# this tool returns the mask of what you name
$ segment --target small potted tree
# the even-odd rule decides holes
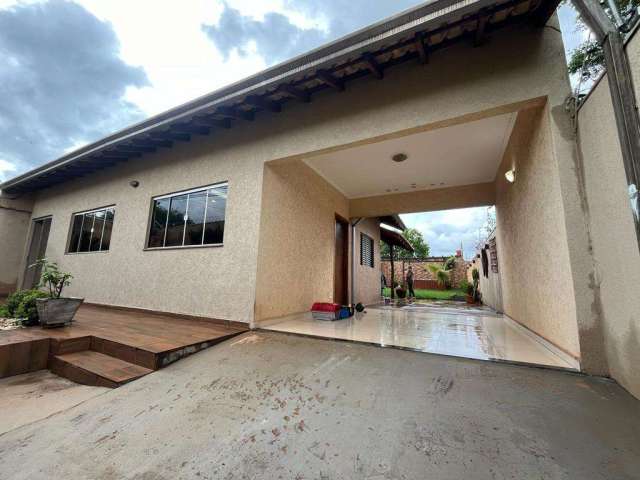
[[[463,279],[460,283],[459,288],[464,292],[465,296],[466,303],[470,304],[474,304],[473,295],[473,284],[469,283],[466,279]]]
[[[47,289],[48,297],[36,299],[36,305],[40,324],[44,327],[64,326],[71,323],[75,314],[84,300],[80,298],[62,297],[63,288],[70,285],[70,280],[74,277],[69,273],[61,272],[58,266],[55,262],[49,262],[44,258],[39,260],[34,266],[42,266],[42,271],[40,287]]]
[[[406,305],[406,297],[407,291],[404,285],[397,285],[395,289],[396,297],[396,304],[397,306],[401,306]]]

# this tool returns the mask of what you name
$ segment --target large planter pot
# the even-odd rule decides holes
[[[67,325],[71,323],[75,314],[85,299],[80,298],[45,298],[36,300],[36,305],[40,323],[44,327],[54,327]]]

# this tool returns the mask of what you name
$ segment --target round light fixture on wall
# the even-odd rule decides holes
[[[133,180],[129,182],[129,185],[134,188],[137,188],[139,185],[139,181],[135,180]]]
[[[508,182],[513,183],[515,182],[515,172],[514,168],[509,170],[505,172],[505,177]]]
[[[395,162],[400,163],[405,161],[408,157],[406,154],[402,153],[397,153],[392,156],[392,160]]]

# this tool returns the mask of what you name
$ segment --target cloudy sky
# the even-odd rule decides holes
[[[32,1],[0,0],[0,170],[0,181],[5,180],[133,123],[238,80],[260,70],[422,2],[415,0],[295,0],[64,0]],[[434,227],[434,221],[453,236],[474,230],[484,211],[466,213],[466,228],[459,213],[417,217],[416,224],[423,225],[431,243],[440,245],[448,235]],[[573,47],[586,33],[576,32],[570,7],[563,7],[561,18],[566,42]]]

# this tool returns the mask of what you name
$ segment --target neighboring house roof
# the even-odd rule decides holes
[[[391,230],[384,228],[380,228],[380,234],[381,240],[389,245],[393,245],[404,249],[410,252],[414,252],[414,249],[405,237],[401,233]]]
[[[408,61],[427,63],[430,53],[466,39],[477,45],[481,43],[485,34],[508,25],[524,21],[543,26],[558,6],[558,0],[435,0],[416,7],[360,30],[335,41],[254,75],[124,129],[1,184],[0,188],[3,192],[15,194],[38,190],[153,152],[159,148],[170,148],[174,142],[189,141],[192,135],[210,135],[213,130],[231,128],[235,122],[250,122],[262,111],[280,112],[288,101],[309,102],[317,92],[324,90],[343,91],[346,85],[361,77],[372,75],[382,80],[386,68]]]

